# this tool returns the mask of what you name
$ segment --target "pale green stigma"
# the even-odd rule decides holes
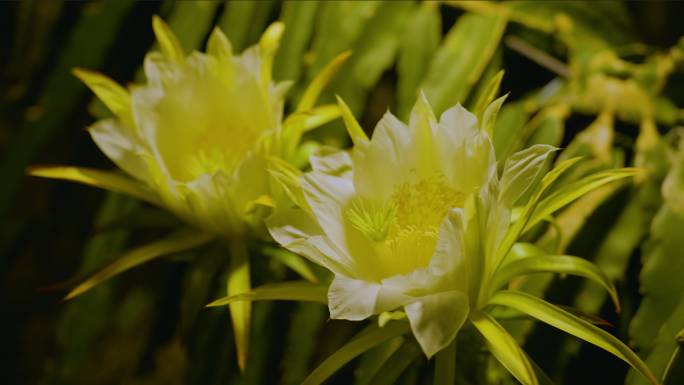
[[[355,228],[361,231],[366,237],[375,242],[380,242],[385,240],[389,235],[393,220],[397,212],[397,205],[391,200],[390,200],[376,208],[373,198],[371,199],[370,212],[366,210],[362,201],[360,209],[354,202],[352,207],[347,212],[348,218],[351,220]]]

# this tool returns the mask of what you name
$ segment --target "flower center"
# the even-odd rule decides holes
[[[463,206],[466,195],[450,187],[442,174],[422,180],[415,184],[405,183],[395,186],[394,192],[390,199],[376,209],[376,204],[372,203],[371,211],[367,212],[363,206],[355,206],[347,212],[349,217],[357,228],[372,241],[378,259],[377,264],[380,271],[373,275],[379,280],[399,274],[406,274],[417,268],[428,266],[436,247],[438,228],[450,209]]]
[[[199,140],[195,146],[195,150],[187,157],[186,168],[188,176],[188,180],[193,180],[203,174],[212,174],[219,170],[231,174],[240,162],[247,156],[248,152],[252,150],[257,140],[257,136],[244,130],[233,130],[233,137],[215,138],[224,140]]]

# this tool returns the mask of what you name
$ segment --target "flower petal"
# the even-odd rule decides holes
[[[354,185],[359,195],[368,198],[372,197],[383,200],[389,198],[394,190],[394,185],[401,182],[401,167],[404,150],[410,142],[409,128],[388,111],[376,126],[371,141],[360,141],[355,145],[353,154],[354,172]]]
[[[450,344],[465,321],[469,311],[469,302],[467,294],[460,291],[452,290],[422,297],[403,306],[410,321],[413,332],[424,352],[429,358]]]
[[[147,165],[145,161],[140,155],[143,150],[137,137],[130,128],[126,127],[120,120],[112,119],[102,119],[94,123],[88,130],[98,147],[119,167],[127,173],[135,178],[144,182],[149,185],[150,180]]]
[[[313,153],[310,157],[310,162],[314,171],[321,172],[334,176],[352,180],[352,160],[347,152],[328,146],[322,146]]]
[[[325,236],[324,231],[319,224],[313,212],[307,210],[295,209],[283,209],[276,212],[264,220],[273,238],[281,245],[286,246],[298,239],[307,239],[313,236]]]
[[[450,210],[440,226],[438,233],[437,245],[429,266],[438,270],[449,276],[453,286],[458,288],[465,287],[465,279],[463,266],[465,255],[464,247],[465,215],[462,209],[456,208]]]
[[[306,199],[316,216],[318,222],[337,249],[347,258],[353,261],[360,271],[367,272],[377,271],[377,263],[371,241],[362,234],[358,229],[354,228],[352,223],[348,218],[346,212],[351,208],[353,199],[357,197],[353,184],[350,180],[315,171],[301,176],[302,186]]]
[[[373,282],[356,279],[337,274],[331,285],[328,294],[330,315],[332,319],[362,320],[374,314],[378,314],[384,311],[388,311],[396,308],[411,300],[412,298]]]
[[[494,174],[496,161],[493,148],[489,137],[484,131],[479,129],[477,119],[474,114],[469,112],[459,104],[442,113],[438,135],[442,136],[441,142],[444,154],[453,154],[448,165],[443,166],[445,175],[451,178],[452,186],[457,190],[469,194],[474,188],[483,186]],[[453,144],[444,138],[447,134],[451,138]]]

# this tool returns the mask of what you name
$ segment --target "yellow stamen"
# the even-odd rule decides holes
[[[379,280],[399,274],[405,274],[417,268],[428,266],[436,247],[439,226],[450,208],[463,207],[466,195],[453,189],[447,182],[443,175],[437,175],[412,184],[408,182],[395,186],[395,190],[390,199],[382,205],[380,211],[376,212],[373,205],[370,215],[362,205],[360,210],[356,205],[347,213],[355,226],[371,239],[378,258],[378,271],[375,278]],[[385,213],[384,217],[379,213]]]

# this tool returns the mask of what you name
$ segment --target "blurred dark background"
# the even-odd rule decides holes
[[[24,176],[24,167],[34,164],[59,164],[111,169],[115,166],[99,151],[84,128],[95,121],[97,104],[92,102],[92,94],[68,72],[73,64],[103,72],[121,84],[131,81],[154,40],[151,24],[152,14],[166,15],[172,6],[159,2],[115,3],[92,2],[0,2],[0,186],[0,347],[3,358],[0,364],[0,382],[7,384],[61,383],[58,367],[65,363],[59,358],[65,346],[73,346],[63,340],[71,329],[88,333],[104,317],[117,317],[125,308],[72,307],[66,316],[68,303],[62,302],[65,290],[52,286],[68,280],[81,270],[88,243],[106,204],[124,204],[102,190],[71,183]],[[109,347],[92,356],[70,358],[86,364],[75,383],[182,383],[180,377],[186,361],[175,344],[188,342],[174,339],[179,310],[177,301],[164,300],[180,296],[183,283],[182,262],[159,260],[124,273],[126,278],[115,282],[121,288],[117,295],[123,298],[128,287],[143,287],[145,294],[132,297],[126,306],[132,308],[150,306],[155,310],[145,314],[150,320],[140,323],[155,331],[143,330],[118,338],[116,333],[102,334],[94,343]],[[641,42],[663,48],[674,45],[684,33],[684,2],[625,2]],[[503,92],[511,91],[509,102],[551,80],[554,74],[505,47]],[[396,75],[393,69],[385,73],[370,95],[361,123],[369,133],[387,107],[395,108]],[[443,29],[447,31],[463,11],[442,5]],[[610,376],[610,365],[600,369],[588,352],[577,366]],[[141,244],[158,236],[160,230],[135,231],[127,242]],[[333,322],[326,324],[343,343],[355,329]],[[586,118],[567,122],[566,133],[576,132],[587,126]],[[151,376],[160,359],[169,366],[167,376]],[[269,304],[278,311],[292,311],[294,304]],[[269,22],[278,19],[279,5],[275,3],[268,15]],[[214,357],[214,365],[224,365],[233,358]],[[310,312],[326,318],[325,310],[316,308]],[[625,367],[617,361],[615,369],[624,373]],[[126,320],[122,318],[120,328],[127,329]],[[230,334],[230,325],[225,325],[226,334]],[[89,349],[73,345],[85,353]],[[257,34],[248,44],[256,43]],[[282,338],[276,331],[272,338]]]

